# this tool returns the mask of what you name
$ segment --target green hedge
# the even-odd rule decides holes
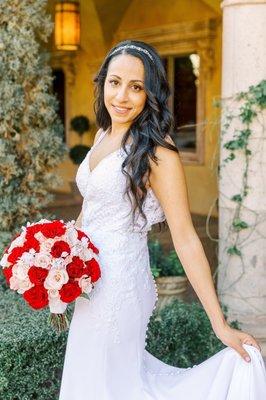
[[[31,310],[17,293],[7,290],[0,289],[0,400],[56,400],[59,396],[60,383],[67,337],[67,333],[56,334],[47,322],[49,314],[48,310],[36,311]],[[179,301],[175,301],[166,307],[159,314],[155,313],[150,319],[147,344],[147,350],[167,363],[181,367],[187,367],[199,363],[224,347],[214,334],[204,310],[197,304],[187,304]],[[69,309],[70,318],[73,311],[73,304]]]
[[[32,311],[20,297],[14,292],[1,290],[0,313],[0,399],[7,400],[54,400],[58,398],[60,381],[67,335],[66,333],[58,334],[50,328],[47,321],[49,315],[48,310]]]
[[[216,353],[225,347],[222,342],[218,340],[212,329],[208,318],[204,310],[200,304],[195,302],[190,304],[178,300],[174,300],[168,305],[167,305],[159,312],[154,313],[150,320],[147,335],[147,350],[156,357],[171,365],[185,368],[190,367],[203,361]],[[238,325],[235,320],[230,325],[238,329]],[[224,307],[225,317],[227,311]]]

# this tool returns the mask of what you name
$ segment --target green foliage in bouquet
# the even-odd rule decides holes
[[[164,252],[161,244],[158,239],[155,240],[149,240],[148,243],[150,263],[152,273],[154,277],[173,276],[185,276],[185,272],[181,263],[174,249],[167,253]]]
[[[63,157],[68,152],[63,140],[63,127],[57,114],[58,103],[52,91],[52,71],[48,64],[48,55],[41,51],[42,43],[46,42],[52,31],[53,27],[50,16],[46,15],[46,0],[1,0],[0,5],[0,91],[1,100],[0,121],[0,191],[1,195],[0,214],[0,253],[17,230],[28,221],[33,222],[50,215],[41,211],[52,199],[50,189],[58,187],[60,181],[54,172]]]
[[[162,310],[153,314],[149,322],[147,337],[147,344],[146,349],[156,357],[168,364],[184,368],[187,368],[200,363],[225,347],[221,341],[215,336],[208,318],[204,310],[200,304],[195,302],[190,304],[175,299],[171,304],[165,306]],[[230,325],[238,329],[238,325],[235,320]],[[227,311],[224,307],[225,317]]]
[[[50,314],[47,310],[34,311],[28,307],[23,299],[14,292],[0,290],[0,395],[0,399],[7,400],[54,400],[58,398],[67,336],[67,332],[59,334],[54,331],[47,322]],[[69,306],[69,312],[71,312],[73,304]]]

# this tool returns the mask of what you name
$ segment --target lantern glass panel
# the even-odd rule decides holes
[[[79,3],[75,2],[58,2],[55,7],[55,45],[57,49],[62,50],[77,50],[79,46],[80,42],[80,22]]]

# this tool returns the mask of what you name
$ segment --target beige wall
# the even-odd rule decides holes
[[[81,49],[77,54],[72,62],[75,70],[73,82],[68,86],[68,99],[67,103],[68,115],[68,120],[75,115],[84,114],[88,116],[91,122],[95,121],[93,110],[93,87],[92,80],[102,59],[111,45],[114,35],[119,35],[119,32],[131,30],[137,31],[152,27],[164,26],[181,22],[200,20],[206,20],[219,16],[219,12],[207,5],[205,1],[193,0],[138,0],[130,1],[126,8],[125,1],[115,1],[115,7],[109,9],[109,13],[118,12],[119,4],[125,9],[120,20],[115,22],[115,32],[114,23],[105,25],[103,16],[96,10],[93,0],[81,0]],[[203,165],[185,165],[185,170],[187,181],[190,201],[191,211],[202,215],[207,214],[217,195],[217,181],[214,161],[217,157],[217,145],[219,116],[217,111],[212,104],[213,99],[219,97],[220,93],[221,63],[221,29],[219,25],[214,45],[215,53],[213,70],[206,87],[205,105],[207,125],[205,130],[204,161]],[[73,180],[77,168],[68,159],[60,166],[59,171],[65,182],[61,190],[70,191],[68,181]],[[79,141],[74,132],[68,132],[68,145],[71,146]],[[92,142],[95,131],[95,126],[87,140],[88,144]],[[64,61],[63,65],[69,70],[68,62]],[[108,0],[101,0],[103,4]]]

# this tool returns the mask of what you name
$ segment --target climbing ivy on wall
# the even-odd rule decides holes
[[[244,201],[250,192],[248,183],[250,164],[250,160],[252,153],[250,146],[250,141],[253,137],[252,125],[255,120],[259,118],[266,106],[266,80],[262,80],[259,84],[252,86],[245,92],[238,93],[233,101],[240,105],[237,109],[234,102],[234,113],[229,109],[225,109],[223,115],[223,121],[221,134],[225,135],[227,131],[233,127],[233,139],[223,142],[223,147],[228,150],[228,156],[220,162],[219,171],[219,176],[223,167],[240,156],[244,162],[244,166],[242,172],[240,189],[230,199],[235,203],[235,207],[233,216],[229,230],[234,233],[232,242],[226,251],[230,255],[242,256],[241,250],[238,245],[241,231],[250,227],[248,223],[243,217],[242,212],[244,205]]]

